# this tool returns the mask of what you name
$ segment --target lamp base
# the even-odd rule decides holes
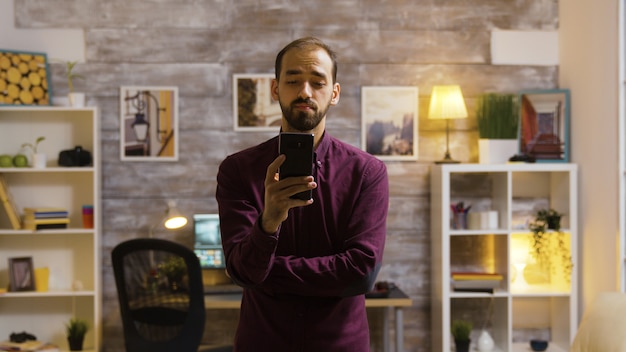
[[[454,160],[451,157],[450,153],[448,152],[446,152],[443,159],[440,160],[435,162],[437,164],[456,164],[460,163],[460,161]]]
[[[459,161],[450,159],[448,160],[444,159],[434,162],[437,164],[457,164],[461,162]]]

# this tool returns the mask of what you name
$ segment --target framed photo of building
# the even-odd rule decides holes
[[[122,86],[120,90],[120,156],[122,161],[177,161],[179,140],[178,129],[178,87]]]
[[[521,153],[535,158],[536,162],[569,162],[570,149],[569,144],[570,118],[570,91],[565,89],[545,90],[524,91],[520,92],[520,108],[519,149]]]
[[[35,285],[33,265],[32,257],[16,257],[8,259],[9,269],[9,277],[10,291],[14,292],[23,291],[35,291]]]
[[[414,161],[418,159],[418,88],[409,86],[363,86],[361,94],[362,102],[362,149],[382,160],[409,160]]]
[[[274,74],[233,74],[233,107],[234,131],[277,131],[281,128],[282,112],[278,101],[274,101],[271,95],[271,83],[275,76]]]
[[[6,50],[0,49],[0,105],[51,105],[50,84],[49,80],[47,54],[43,53],[16,51]]]

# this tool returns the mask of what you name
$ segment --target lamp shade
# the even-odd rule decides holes
[[[447,85],[443,86],[433,86],[429,108],[429,119],[456,119],[467,118],[468,114],[460,86],[456,85]]]
[[[164,220],[164,224],[165,228],[170,229],[177,229],[182,227],[186,225],[188,221],[186,217],[181,214],[178,210],[174,202],[168,202],[168,210],[166,216]]]
[[[145,142],[147,139],[149,124],[145,118],[145,114],[141,113],[136,113],[134,122],[131,125],[135,134],[136,140],[140,142]]]

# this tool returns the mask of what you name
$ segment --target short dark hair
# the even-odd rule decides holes
[[[275,65],[275,76],[278,81],[282,67],[282,60],[286,52],[293,48],[302,49],[311,49],[320,48],[326,51],[331,59],[333,65],[332,70],[332,74],[333,84],[336,83],[337,69],[337,56],[335,52],[327,45],[323,42],[317,38],[313,37],[302,37],[304,38],[297,39],[293,41],[284,47],[278,54],[276,58]]]

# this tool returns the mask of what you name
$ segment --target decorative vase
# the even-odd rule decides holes
[[[83,347],[84,335],[80,337],[71,338],[69,337],[67,338],[69,346],[69,350],[72,351],[82,351]]]
[[[32,163],[34,168],[45,168],[46,166],[47,161],[46,154],[42,153],[35,153],[37,154],[33,154],[33,163]]]
[[[74,92],[68,94],[68,98],[70,107],[84,107],[85,105],[85,93],[78,93]]]
[[[517,139],[485,139],[481,138],[479,141],[479,164],[498,164],[507,163],[510,157],[514,156],[518,151],[518,143]]]
[[[478,339],[477,344],[478,351],[483,352],[490,352],[494,349],[495,345],[494,341],[490,334],[489,334],[487,330],[482,330],[482,331]]]
[[[456,352],[469,352],[470,343],[471,341],[470,339],[466,340],[456,340],[455,338]]]

